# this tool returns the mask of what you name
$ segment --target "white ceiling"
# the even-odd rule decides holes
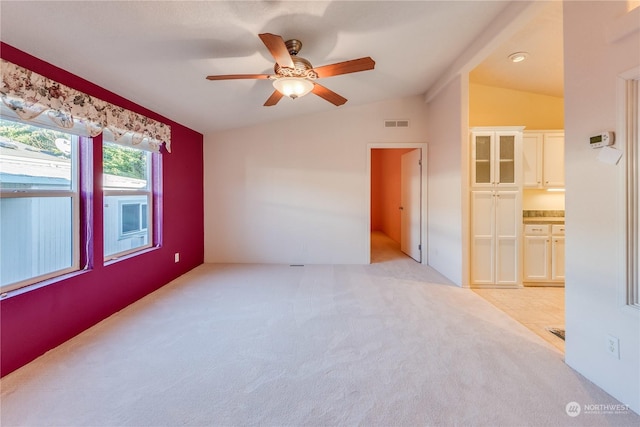
[[[213,1],[49,1],[43,2],[2,0],[0,30],[2,41],[104,87],[166,117],[203,133],[244,126],[290,117],[425,93],[458,57],[509,3],[504,1]],[[562,43],[560,2],[550,2],[550,10],[498,49],[472,75],[472,81],[553,95],[562,97]],[[274,89],[268,80],[207,81],[205,77],[212,74],[239,74],[272,73],[274,61],[258,37],[263,31],[301,40],[304,46],[299,54],[317,66],[368,56],[376,61],[375,70],[323,79],[320,83],[350,100],[345,106],[336,107],[313,94],[297,100],[283,99],[275,107],[262,107]],[[505,55],[518,50],[530,51],[530,57],[515,74]]]
[[[548,1],[542,7],[538,8],[533,18],[507,40],[499,46],[477,67],[470,74],[470,81],[493,86],[520,90],[557,97],[563,97],[563,48],[562,1]],[[507,57],[512,53],[526,51],[529,55],[526,61],[519,63],[511,63]]]

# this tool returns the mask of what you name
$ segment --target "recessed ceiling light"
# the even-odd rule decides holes
[[[517,63],[524,61],[530,55],[526,52],[517,52],[510,54],[508,57],[512,62]]]

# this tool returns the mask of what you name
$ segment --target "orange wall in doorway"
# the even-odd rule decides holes
[[[401,156],[414,149],[371,149],[371,231],[381,231],[396,242],[400,242],[401,237],[400,224],[400,214],[401,188],[400,184],[401,174]]]

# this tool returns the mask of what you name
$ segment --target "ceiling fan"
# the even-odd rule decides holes
[[[370,57],[366,57],[318,67],[314,68],[309,61],[297,55],[303,45],[299,40],[293,39],[285,42],[281,36],[268,33],[259,34],[259,36],[275,60],[274,74],[252,74],[218,75],[207,76],[207,80],[258,79],[272,79],[275,90],[263,106],[275,106],[284,95],[294,99],[301,97],[311,92],[337,106],[343,105],[348,99],[315,82],[316,79],[369,70],[374,69],[375,63]]]

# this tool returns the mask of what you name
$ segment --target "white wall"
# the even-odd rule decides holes
[[[367,143],[392,142],[409,143],[426,141],[426,106],[422,96],[408,98],[355,107],[346,105],[324,113],[252,127],[205,135],[205,262],[310,264],[327,263],[340,264],[369,262],[369,177],[367,171]],[[406,129],[384,129],[384,119],[410,119],[410,127]]]
[[[624,305],[625,283],[621,260],[625,238],[622,226],[624,215],[624,189],[621,184],[624,171],[623,161],[616,166],[599,162],[596,158],[599,151],[589,148],[588,137],[601,130],[616,130],[618,101],[616,94],[616,81],[619,74],[640,64],[640,32],[636,31],[614,42],[607,42],[607,31],[618,27],[617,19],[625,16],[627,3],[622,1],[600,1],[596,2],[564,2],[565,101],[566,205],[566,362],[606,391],[640,413],[640,312]],[[620,361],[607,353],[606,340],[608,333],[620,339]],[[577,402],[582,404],[599,402]]]
[[[462,164],[468,164],[463,155],[462,144],[469,139],[463,137],[462,133],[467,125],[462,113],[463,93],[468,88],[459,77],[454,79],[428,103],[428,138],[429,144],[428,167],[428,209],[429,264],[458,285],[462,285],[465,280],[463,264],[464,255],[463,244],[464,213],[463,182],[469,176],[462,169]]]

